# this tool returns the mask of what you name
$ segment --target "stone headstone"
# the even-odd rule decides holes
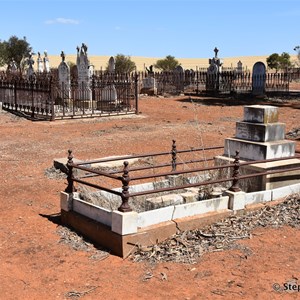
[[[90,65],[87,52],[87,47],[83,42],[81,48],[77,47],[77,62],[78,78],[78,82],[79,92],[77,98],[80,100],[92,100],[92,92],[90,87],[91,85],[91,81],[92,77],[91,76]]]
[[[115,60],[113,56],[111,56],[108,63],[108,72],[110,73],[114,73],[115,71]]]
[[[39,73],[43,73],[44,69],[43,58],[42,60],[40,52],[38,52],[37,65],[37,72]]]
[[[176,72],[183,73],[184,72],[184,68],[183,70],[182,65],[181,67],[180,65],[176,67],[175,70]]]
[[[242,73],[243,71],[243,65],[241,61],[239,59],[239,62],[237,64],[237,70],[236,68],[237,73]]]
[[[207,70],[206,89],[208,91],[217,91],[219,90],[220,80],[221,79],[219,75],[219,74],[222,70],[223,61],[219,58],[218,59],[218,54],[219,50],[216,46],[214,49],[215,55],[212,59],[209,59],[209,66]]]
[[[266,76],[266,68],[264,63],[260,62],[256,62],[253,67],[252,76],[252,94],[256,96],[262,96],[265,94]]]
[[[12,60],[12,61],[9,65],[9,71],[13,73],[16,73],[17,71],[17,66],[14,60]]]
[[[62,60],[58,67],[59,83],[61,91],[61,96],[64,100],[65,98],[70,99],[71,97],[71,91],[70,86],[71,88],[70,73],[70,69],[69,65],[65,62],[65,55],[63,51],[61,53]]]
[[[48,56],[47,51],[44,51],[44,60],[43,58],[44,66],[44,72],[45,70],[48,74],[50,71],[50,65]]]
[[[28,66],[27,73],[27,78],[30,78],[35,75],[34,68],[33,70],[34,61],[32,57],[32,52],[31,54],[30,52],[29,57],[27,61]]]
[[[148,78],[144,78],[143,81],[143,88],[150,89],[154,89],[156,86],[155,78],[151,77],[146,77]]]
[[[155,95],[157,94],[156,80],[155,78],[150,76],[151,77],[147,77],[142,80],[142,87],[141,92],[142,94]]]
[[[112,104],[117,105],[117,99],[118,99],[117,95],[117,91],[115,87],[115,85],[112,85],[104,87],[101,93],[101,101]]]

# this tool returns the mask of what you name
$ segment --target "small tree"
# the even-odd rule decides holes
[[[8,41],[3,41],[0,45],[0,65],[7,65],[14,60],[18,69],[21,70],[24,68],[24,64],[25,58],[29,57],[30,52],[32,51],[32,47],[29,44],[26,39],[26,37],[23,37],[23,39],[19,39],[19,38],[15,36],[11,36]]]
[[[269,56],[266,61],[267,61],[267,64],[270,69],[275,69],[277,73],[279,69],[284,70],[285,70],[291,67],[292,65],[291,61],[290,60],[290,56],[288,53],[284,52],[280,55],[278,53],[274,53]]]
[[[136,68],[136,63],[131,60],[130,56],[126,56],[122,54],[117,54],[115,57],[115,72],[120,73],[128,73],[134,71]],[[108,66],[107,69],[108,71]]]
[[[292,64],[290,60],[290,56],[287,52],[283,52],[280,57],[280,69],[285,70],[286,70],[292,66]]]
[[[267,64],[270,69],[275,69],[277,73],[280,67],[280,57],[278,53],[274,53],[270,55],[266,60]]]
[[[156,65],[155,63],[154,67],[163,71],[172,71],[176,69],[180,64],[179,63],[175,58],[174,56],[168,55],[163,59],[157,60]]]

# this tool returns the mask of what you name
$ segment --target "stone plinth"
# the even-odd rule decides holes
[[[246,140],[248,141],[235,138],[225,138],[224,155],[230,157],[234,157],[236,151],[239,151],[239,155],[241,159],[248,160],[261,160],[294,156],[295,152],[295,142],[287,140],[274,141],[270,142],[257,142]]]
[[[276,188],[287,186],[299,183],[300,179],[300,174],[299,170],[293,170],[280,173],[264,175],[257,176],[241,180],[239,184],[241,188],[244,192],[253,192],[257,191],[270,190]],[[240,166],[240,175],[248,175],[257,173],[261,173],[269,171],[284,169],[288,169],[300,167],[300,159],[294,158],[280,161],[264,163],[256,164],[252,164],[244,166]],[[216,156],[215,159],[215,165],[219,165],[232,164],[235,159],[224,156]],[[230,177],[232,174],[232,169],[226,168],[221,171],[220,177]],[[246,162],[244,160],[240,160],[240,163]],[[229,182],[228,187],[232,184]]]
[[[260,161],[272,159],[294,157],[296,142],[285,139],[285,124],[278,122],[278,108],[274,106],[258,105],[244,106],[244,121],[236,123],[236,133],[235,137],[225,139],[224,152],[224,156],[219,156],[215,158],[215,165],[222,165],[232,163],[237,151],[239,151],[240,164],[244,161]],[[242,189],[247,192],[259,191],[289,185],[300,179],[299,170],[297,171],[287,171],[283,173],[270,174],[266,175],[258,175],[242,181]],[[240,175],[247,175],[283,169],[295,168],[300,166],[300,159],[288,159],[286,160],[266,163],[252,164],[240,167]],[[219,176],[223,178],[232,175],[232,170],[227,169],[221,170]]]
[[[283,140],[285,137],[285,124],[283,123],[274,123],[264,124],[245,122],[237,122],[236,125],[236,138],[253,141],[262,142],[274,141]]]
[[[244,122],[261,123],[274,123],[278,122],[278,108],[274,106],[260,105],[253,105],[249,106],[245,106],[244,109]]]

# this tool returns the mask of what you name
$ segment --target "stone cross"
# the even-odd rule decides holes
[[[217,56],[219,51],[219,50],[216,46],[214,49],[215,54],[215,58],[219,57]]]

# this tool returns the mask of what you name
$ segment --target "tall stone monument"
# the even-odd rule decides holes
[[[44,64],[44,71],[48,73],[50,72],[50,65],[48,55],[46,49],[44,52],[44,56],[43,60]]]
[[[231,163],[237,151],[239,151],[240,162],[248,161],[267,160],[267,159],[293,157],[295,154],[295,142],[285,139],[285,124],[278,121],[278,108],[274,106],[260,105],[244,106],[244,120],[236,123],[236,133],[234,138],[225,138],[224,155],[216,157],[216,163]],[[247,189],[248,192],[270,189],[295,183],[300,179],[299,171],[273,174],[271,175],[264,175],[255,177],[250,180]],[[242,173],[247,174],[262,172],[284,168],[290,168],[300,166],[300,160],[295,158],[279,161],[247,165],[240,168]],[[295,177],[294,172],[299,174]]]
[[[61,55],[62,60],[58,67],[59,83],[61,93],[60,97],[63,99],[70,99],[71,97],[71,86],[70,73],[70,69],[69,65],[65,62],[65,55],[63,51],[62,50]]]
[[[241,61],[239,60],[237,64],[236,73],[241,74],[243,73],[243,65]]]
[[[42,60],[40,52],[38,52],[37,63],[37,72],[39,73],[43,73],[44,69],[43,58]]]
[[[157,90],[156,81],[154,77],[153,65],[151,65],[148,69],[146,66],[147,76],[148,77],[143,78],[142,81],[142,85],[141,92],[142,94],[153,95],[157,95]]]
[[[92,89],[91,91],[92,75],[90,69],[90,64],[87,51],[88,48],[83,42],[81,48],[77,47],[77,59],[78,81],[78,89],[79,91],[77,96],[78,100],[92,101]]]
[[[32,57],[32,53],[29,53],[29,58],[27,60],[28,68],[26,74],[28,79],[31,79],[35,74],[33,67],[34,63],[34,59]]]
[[[209,66],[207,70],[206,89],[208,91],[217,91],[219,90],[220,80],[220,73],[222,70],[223,61],[218,57],[218,54],[219,50],[216,46],[214,49],[215,55],[212,59],[209,59]]]
[[[255,96],[262,96],[265,94],[266,76],[266,68],[264,63],[260,62],[256,62],[253,67],[252,76],[252,94]]]

